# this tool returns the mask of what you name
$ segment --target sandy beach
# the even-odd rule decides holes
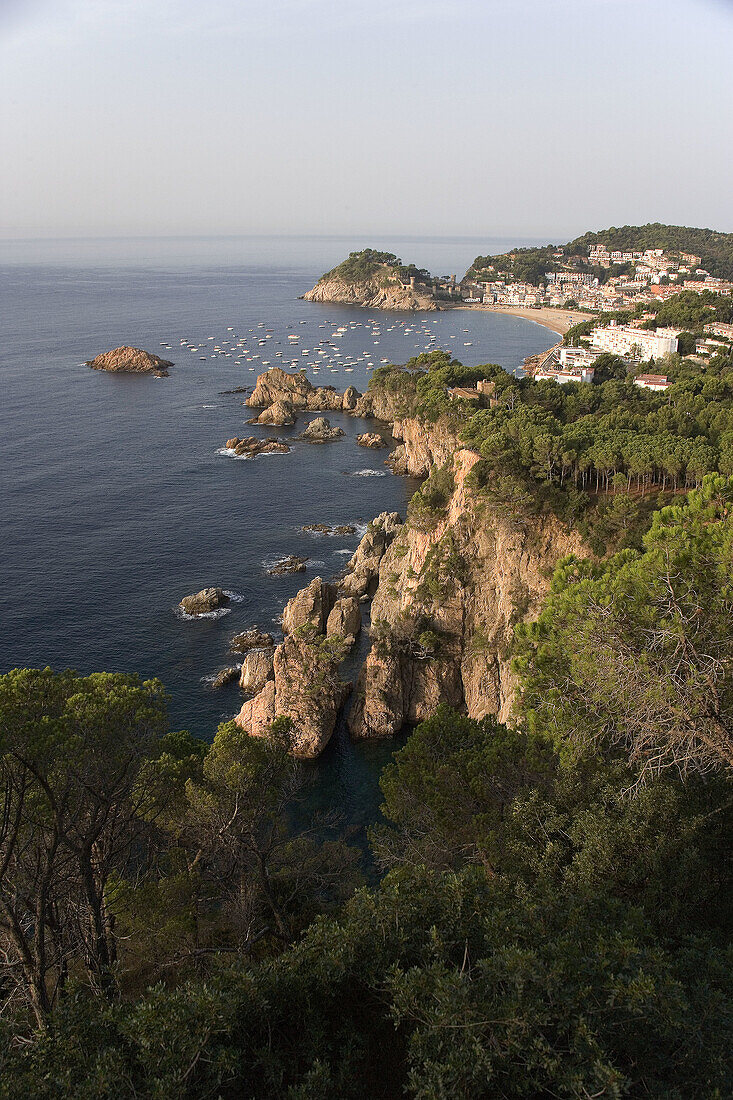
[[[531,320],[552,330],[560,335],[564,335],[571,327],[580,322],[591,319],[592,315],[587,313],[557,308],[544,308],[536,309],[496,305],[474,304],[463,304],[450,307],[456,309],[481,310],[507,314]]]

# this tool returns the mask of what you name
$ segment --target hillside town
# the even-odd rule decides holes
[[[489,266],[459,284],[461,299],[466,302],[522,307],[572,307],[583,310],[612,312],[665,301],[682,290],[709,291],[727,296],[733,295],[733,282],[716,277],[701,266],[701,256],[683,252],[668,252],[659,248],[625,252],[611,251],[602,243],[589,247],[587,255],[568,255],[561,246],[553,252],[553,270],[544,273],[544,278],[535,283],[517,280],[497,264]],[[445,279],[439,286],[444,293],[449,293],[454,283]]]

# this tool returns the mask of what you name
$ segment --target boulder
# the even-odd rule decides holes
[[[179,605],[186,614],[192,616],[205,614],[230,605],[230,599],[220,587],[210,587],[185,597],[181,600]]]
[[[326,411],[341,411],[343,406],[343,395],[332,386],[316,388],[308,397],[307,405],[308,409],[315,411],[319,410]]]
[[[171,361],[164,360],[158,356],[131,346],[122,346],[97,356],[86,364],[93,369],[111,372],[134,373],[151,373],[160,377],[168,376],[168,368],[174,365]]]
[[[339,525],[332,527],[326,524],[317,523],[304,525],[301,529],[304,533],[343,536],[352,535],[357,531],[355,525]]]
[[[316,443],[323,443],[343,437],[346,433],[339,427],[332,427],[327,418],[323,417],[319,417],[309,423],[304,432],[301,434],[300,439],[304,441]]]
[[[300,628],[309,625],[319,633],[324,633],[328,617],[336,601],[336,586],[323,581],[319,576],[312,580],[308,586],[302,589],[287,603],[283,612],[282,621],[283,630],[286,635],[292,634]]]
[[[286,399],[281,399],[275,401],[257,417],[249,422],[253,424],[269,424],[277,426],[289,426],[295,423],[294,407],[291,401]]]
[[[242,690],[253,695],[261,691],[267,682],[274,678],[274,648],[266,649],[252,649],[246,655],[242,663],[239,683]]]
[[[218,689],[223,687],[235,680],[239,676],[240,670],[237,666],[233,666],[222,669],[218,672],[211,682],[212,689]]]
[[[239,633],[233,636],[230,642],[230,652],[237,653],[246,653],[253,649],[263,649],[274,648],[274,641],[271,634],[259,631],[256,627],[251,630]]]
[[[341,406],[344,411],[353,411],[356,407],[361,395],[357,389],[353,386],[349,386],[344,393]]]
[[[301,558],[295,555],[291,555],[277,562],[273,567],[268,570],[268,575],[274,576],[281,575],[304,572],[306,571],[306,564],[309,559],[305,558]]]
[[[377,433],[362,433],[356,436],[356,441],[358,445],[366,448],[377,449],[388,446],[383,437]]]
[[[252,436],[243,438],[233,437],[227,440],[225,446],[227,450],[234,451],[237,456],[245,456],[254,457],[259,454],[266,453],[289,453],[290,447],[276,437],[269,437],[265,439]]]
[[[385,461],[385,465],[391,468],[395,475],[406,476],[410,473],[407,453],[404,444],[399,444],[390,454]]]
[[[252,736],[263,736],[267,734],[270,725],[276,717],[275,708],[276,689],[274,680],[270,680],[264,686],[261,691],[252,698],[244,703],[235,721]]]
[[[326,636],[331,637],[343,637],[348,645],[352,645],[362,626],[362,617],[360,605],[357,598],[350,596],[337,599],[327,618],[326,627]]]

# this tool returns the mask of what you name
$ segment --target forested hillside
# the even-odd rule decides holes
[[[531,618],[516,606],[505,647],[518,688],[507,725],[490,716],[473,720],[441,703],[411,732],[382,773],[383,817],[369,831],[369,856],[309,799],[310,768],[294,758],[292,720],[279,717],[261,738],[223,721],[209,745],[169,726],[163,685],[130,675],[17,670],[0,678],[0,1100],[297,1100],[557,1098],[720,1100],[733,1094],[733,1010],[731,838],[733,802],[733,360],[725,353],[700,366],[677,357],[666,366],[675,382],[664,395],[634,387],[623,360],[605,356],[598,385],[534,383],[490,365],[467,368],[438,351],[373,373],[370,394],[473,459],[461,492],[473,524],[514,526],[530,556],[540,517],[553,512],[593,553],[561,559]],[[409,505],[408,521],[418,533],[439,530],[456,489],[450,465],[434,468]],[[437,661],[444,637],[423,627],[408,639],[417,662]],[[486,409],[445,391],[480,379],[495,383]],[[453,580],[464,565],[447,529],[440,544]]]
[[[683,252],[700,256],[702,267],[712,275],[726,279],[733,279],[733,234],[704,229],[650,223],[644,226],[612,227],[606,230],[586,233],[564,245],[548,245],[540,247],[515,249],[509,254],[477,256],[467,272],[467,277],[472,277],[491,266],[500,271],[508,272],[518,281],[525,281],[537,284],[542,281],[545,272],[558,270],[562,266],[553,256],[561,246],[565,257],[580,256],[587,258],[589,247],[602,243],[611,251],[627,252],[660,249],[674,253]]]

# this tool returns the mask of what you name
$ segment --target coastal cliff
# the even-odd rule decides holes
[[[401,283],[398,279],[379,277],[353,282],[326,277],[303,296],[305,300],[313,302],[349,304],[384,310],[411,311],[434,311],[439,308],[430,290],[425,287],[412,287]]]
[[[491,713],[504,721],[509,717],[516,683],[510,665],[510,650],[515,624],[536,617],[558,560],[568,553],[586,554],[581,538],[553,516],[517,519],[505,510],[484,503],[471,487],[470,473],[480,456],[459,448],[443,467],[432,467],[452,488],[440,510],[422,508],[415,494],[406,522],[383,557],[371,610],[372,646],[359,677],[348,722],[354,738],[386,737],[429,716],[440,702],[447,702],[475,719]],[[412,422],[403,426],[412,473],[421,473],[428,454],[441,453],[446,444],[442,437],[431,441],[429,432]]]
[[[339,679],[339,664],[352,645],[360,623],[358,603],[371,600],[371,646],[358,677],[346,723],[355,740],[389,736],[428,717],[442,701],[477,719],[488,714],[509,719],[516,685],[511,668],[511,647],[516,624],[537,617],[557,562],[567,554],[588,555],[582,537],[551,512],[520,512],[488,500],[470,476],[481,456],[459,442],[455,421],[444,415],[429,423],[417,416],[406,394],[379,384],[365,394],[314,388],[305,376],[275,368],[260,376],[248,405],[269,408],[286,401],[292,410],[341,409],[353,415],[375,417],[389,422],[399,444],[387,461],[396,473],[428,479],[410,501],[405,523],[396,515],[382,515],[370,525],[340,582],[326,583],[317,578],[286,607],[282,621],[286,639],[275,655],[273,679],[243,707],[237,721],[252,733],[261,734],[273,718],[289,714],[296,728],[296,753],[305,756],[318,756],[332,734],[340,709],[353,690]]]

